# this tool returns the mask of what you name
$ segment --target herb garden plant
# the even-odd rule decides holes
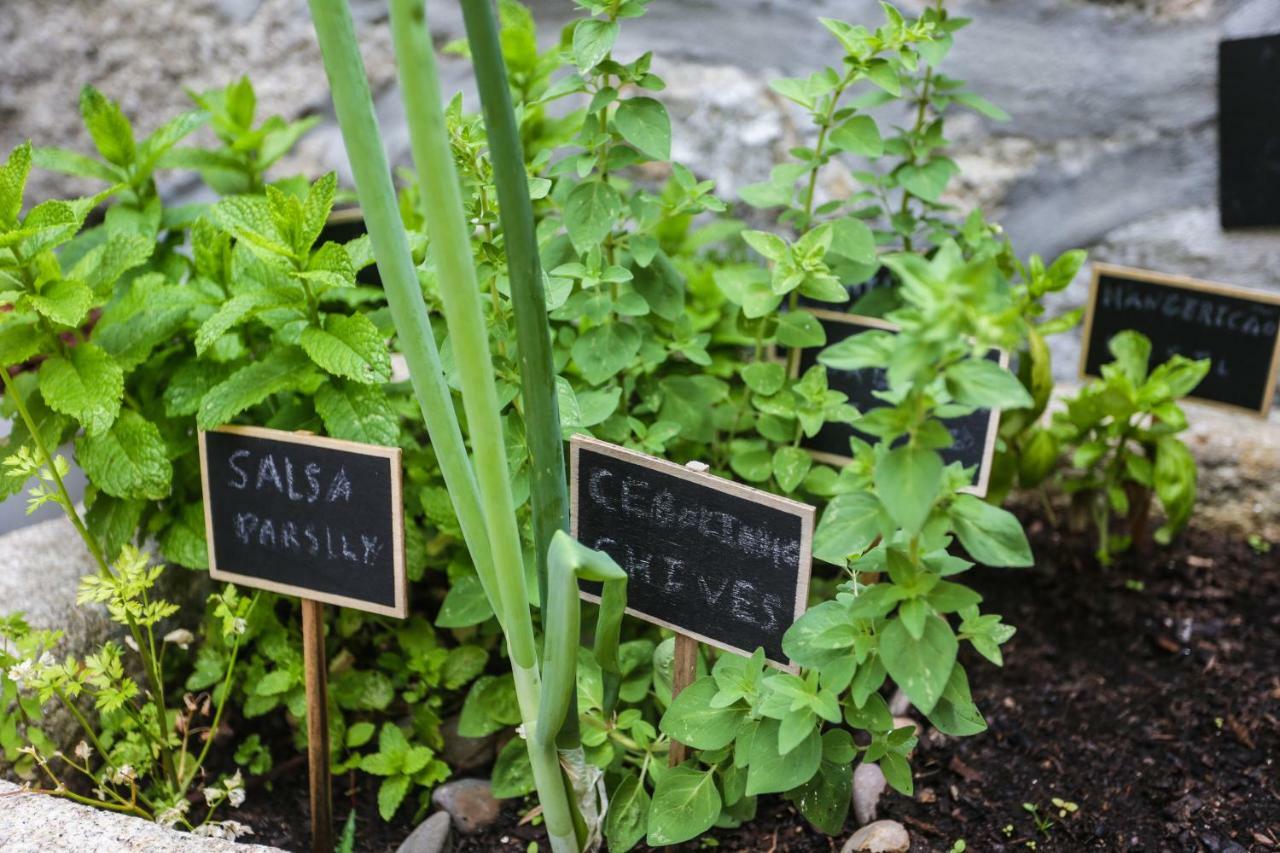
[[[309,3],[369,235],[340,244],[322,236],[339,189],[334,176],[277,177],[272,168],[312,123],[260,117],[248,79],[192,96],[194,107],[140,142],[117,104],[86,87],[80,107],[97,155],[19,146],[0,172],[0,351],[11,432],[0,490],[62,505],[99,565],[80,597],[106,604],[122,635],[80,659],[59,659],[56,635],[11,617],[0,625],[0,702],[0,748],[40,788],[192,828],[238,805],[244,775],[263,776],[283,755],[254,728],[268,714],[286,719],[295,749],[305,741],[305,698],[296,609],[287,599],[217,589],[202,615],[180,612],[161,592],[207,566],[195,431],[237,421],[403,448],[412,617],[402,623],[342,609],[329,615],[332,769],[376,776],[381,817],[426,812],[431,789],[451,774],[441,757],[441,718],[456,713],[464,737],[518,730],[497,755],[492,786],[497,797],[535,796],[555,851],[673,844],[752,819],[759,795],[782,794],[822,833],[844,829],[854,765],[875,762],[895,789],[911,793],[914,731],[895,724],[885,697],[895,684],[939,732],[962,737],[986,728],[958,655],[963,643],[998,666],[1012,632],[959,577],[973,565],[1028,567],[1033,559],[1019,520],[996,503],[1014,488],[1051,481],[1064,448],[1075,452],[1063,485],[1100,528],[1102,558],[1126,543],[1108,532],[1110,511],[1146,516],[1142,496],[1153,489],[1170,519],[1159,538],[1187,522],[1195,468],[1175,433],[1186,424],[1176,403],[1203,375],[1202,365],[1176,360],[1147,373],[1148,346],[1127,333],[1112,343],[1117,363],[1044,426],[1053,383],[1045,337],[1072,327],[1079,315],[1045,318],[1043,299],[1075,278],[1084,253],[1021,262],[997,226],[946,201],[957,166],[946,154],[945,116],[957,107],[1004,115],[939,69],[964,22],[937,0],[912,19],[887,4],[878,28],[822,20],[843,51],[839,65],[773,87],[812,119],[812,140],[741,196],[760,228],[749,229],[687,166],[670,162],[672,129],[650,53],[624,58],[614,50],[622,25],[646,12],[648,0],[580,0],[582,15],[543,51],[528,10],[514,1],[462,0],[468,40],[448,48],[473,60],[483,115],[441,98],[422,2],[390,0],[391,24],[415,167],[392,182],[345,1]],[[694,684],[672,698],[673,638],[623,618],[625,576],[614,561],[570,538],[562,440],[579,431],[819,505],[811,606],[785,636],[797,673],[770,669],[762,657],[705,652]],[[982,407],[1004,411],[991,500],[968,493],[975,471],[942,461],[948,422]],[[97,196],[24,206],[23,183],[34,166],[100,181]],[[882,316],[897,326],[828,345],[814,307]],[[887,370],[880,405],[858,412],[831,383],[829,371]],[[69,758],[38,730],[41,706],[54,700],[78,718],[87,742]],[[197,171],[217,200],[173,208],[155,193],[160,169]],[[830,422],[857,427],[844,467],[815,462],[802,444]],[[82,510],[63,485],[67,441],[90,483]],[[606,582],[603,607],[578,602],[578,579]],[[833,198],[823,178],[845,167],[856,189]],[[993,347],[1016,355],[1016,375],[987,358]],[[694,748],[688,761],[667,767],[673,740]],[[403,355],[410,381],[392,381],[392,352]],[[820,349],[817,366],[799,371],[799,348]],[[376,260],[381,287],[356,280]],[[208,736],[222,726],[235,734],[225,747]],[[213,822],[207,832],[238,833],[239,824]]]

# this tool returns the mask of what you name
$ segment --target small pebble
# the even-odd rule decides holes
[[[875,820],[879,800],[886,788],[887,782],[878,764],[862,762],[853,771],[852,802],[856,822],[861,827]]]
[[[859,829],[848,839],[842,849],[842,853],[906,853],[910,848],[910,837],[906,829],[899,822],[888,820],[880,820]]]

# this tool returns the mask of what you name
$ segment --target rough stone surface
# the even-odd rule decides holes
[[[50,796],[23,792],[18,786],[0,779],[0,848],[8,853],[271,853],[279,848],[198,837],[164,828],[150,821],[97,809]]]
[[[448,853],[452,849],[451,820],[449,813],[442,810],[431,815],[416,828],[397,849],[396,853]]]
[[[1008,110],[1012,120],[1002,124],[957,110],[947,126],[955,158],[965,170],[948,199],[963,208],[978,204],[1004,224],[1021,255],[1097,247],[1096,257],[1258,287],[1280,289],[1280,231],[1223,233],[1217,223],[1216,58],[1218,40],[1280,31],[1280,3],[1270,0],[951,0],[957,12],[976,21],[960,35],[944,70]],[[185,3],[144,0],[13,0],[0,20],[0,37],[8,48],[0,58],[0,152],[26,138],[86,150],[89,144],[76,112],[77,92],[88,81],[119,99],[144,131],[188,104],[182,88],[204,89],[249,73],[258,88],[261,113],[324,118],[280,169],[315,174],[331,168],[350,177],[304,0],[195,0]],[[875,0],[704,0],[696,4],[654,3],[645,18],[625,22],[617,49],[623,58],[653,49],[674,125],[673,153],[732,197],[744,184],[763,179],[791,147],[809,142],[808,118],[767,88],[771,77],[806,74],[838,59],[837,44],[815,20],[820,15],[873,24],[882,16]],[[392,162],[408,163],[407,136],[395,81],[384,3],[379,0],[354,0],[353,9]],[[576,14],[571,0],[531,0],[544,45]],[[438,44],[463,34],[457,4],[435,4],[429,12]],[[467,63],[447,55],[440,62],[445,91],[462,89],[474,106]],[[1055,339],[1059,377],[1074,376],[1079,332]],[[88,188],[54,175],[33,175],[31,198]],[[834,167],[823,176],[821,197],[848,192],[848,174]],[[162,186],[171,197],[189,198],[194,185],[180,175]],[[1057,303],[1069,308],[1084,301],[1085,276]]]
[[[879,820],[862,827],[848,839],[842,849],[842,853],[906,853],[910,848],[910,838],[906,829],[899,822],[888,820]]]
[[[499,816],[501,804],[492,796],[489,780],[473,779],[455,780],[436,788],[432,795],[432,804],[448,813],[452,818],[454,828],[465,834],[474,833],[492,824]]]
[[[859,826],[864,826],[875,820],[879,801],[888,784],[878,764],[862,762],[853,771],[852,792],[852,804],[856,821]]]

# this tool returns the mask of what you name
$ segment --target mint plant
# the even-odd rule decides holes
[[[1138,332],[1124,331],[1114,336],[1107,345],[1115,360],[1102,367],[1102,377],[1081,389],[1053,419],[1049,439],[1070,452],[1072,470],[1061,473],[1062,488],[1071,496],[1073,517],[1078,527],[1090,522],[1097,532],[1097,557],[1104,565],[1131,546],[1144,547],[1153,494],[1165,512],[1165,522],[1153,533],[1157,543],[1166,544],[1187,524],[1194,506],[1197,480],[1196,463],[1185,443],[1176,436],[1188,426],[1178,401],[1195,389],[1211,367],[1208,359],[1194,360],[1178,355],[1151,369],[1151,342]],[[1126,532],[1113,531],[1113,515],[1127,519]]]

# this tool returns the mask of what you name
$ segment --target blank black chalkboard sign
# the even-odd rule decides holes
[[[1106,264],[1095,264],[1083,335],[1081,374],[1086,377],[1099,377],[1101,366],[1112,360],[1107,344],[1115,334],[1130,328],[1152,339],[1152,368],[1178,352],[1190,358],[1211,358],[1211,370],[1190,395],[1201,400],[1238,408],[1265,416],[1271,408],[1280,349],[1280,295]]]
[[[628,572],[627,611],[638,618],[675,630],[712,646],[747,655],[762,646],[769,661],[783,668],[794,669],[782,649],[782,636],[807,605],[815,508],[721,478],[578,434],[570,440],[572,532],[584,545],[607,552]],[[583,584],[583,597],[597,601],[598,586]]]
[[[1280,34],[1225,41],[1219,44],[1219,188],[1221,221],[1224,228],[1280,225]]]
[[[229,426],[199,434],[199,438],[210,574],[215,579],[390,616],[407,616],[400,449],[255,427]]]
[[[943,421],[954,439],[952,445],[939,451],[945,463],[960,462],[966,467],[976,467],[974,483],[967,491],[984,497],[988,486],[998,432],[1000,410],[979,409],[967,415]],[[849,403],[861,412],[887,405],[874,394],[889,387],[885,371],[876,367],[857,370],[838,370],[827,367],[829,387],[848,395]],[[845,424],[827,422],[815,436],[802,438],[801,445],[818,460],[838,465],[850,463],[850,438],[855,437],[874,443],[875,439]],[[831,346],[845,339],[869,330],[897,331],[893,324],[879,318],[812,310],[826,333],[826,346]],[[817,363],[822,347],[802,349],[798,360],[798,374],[802,374]],[[1005,367],[1008,359],[1006,354],[994,349],[990,357]]]

